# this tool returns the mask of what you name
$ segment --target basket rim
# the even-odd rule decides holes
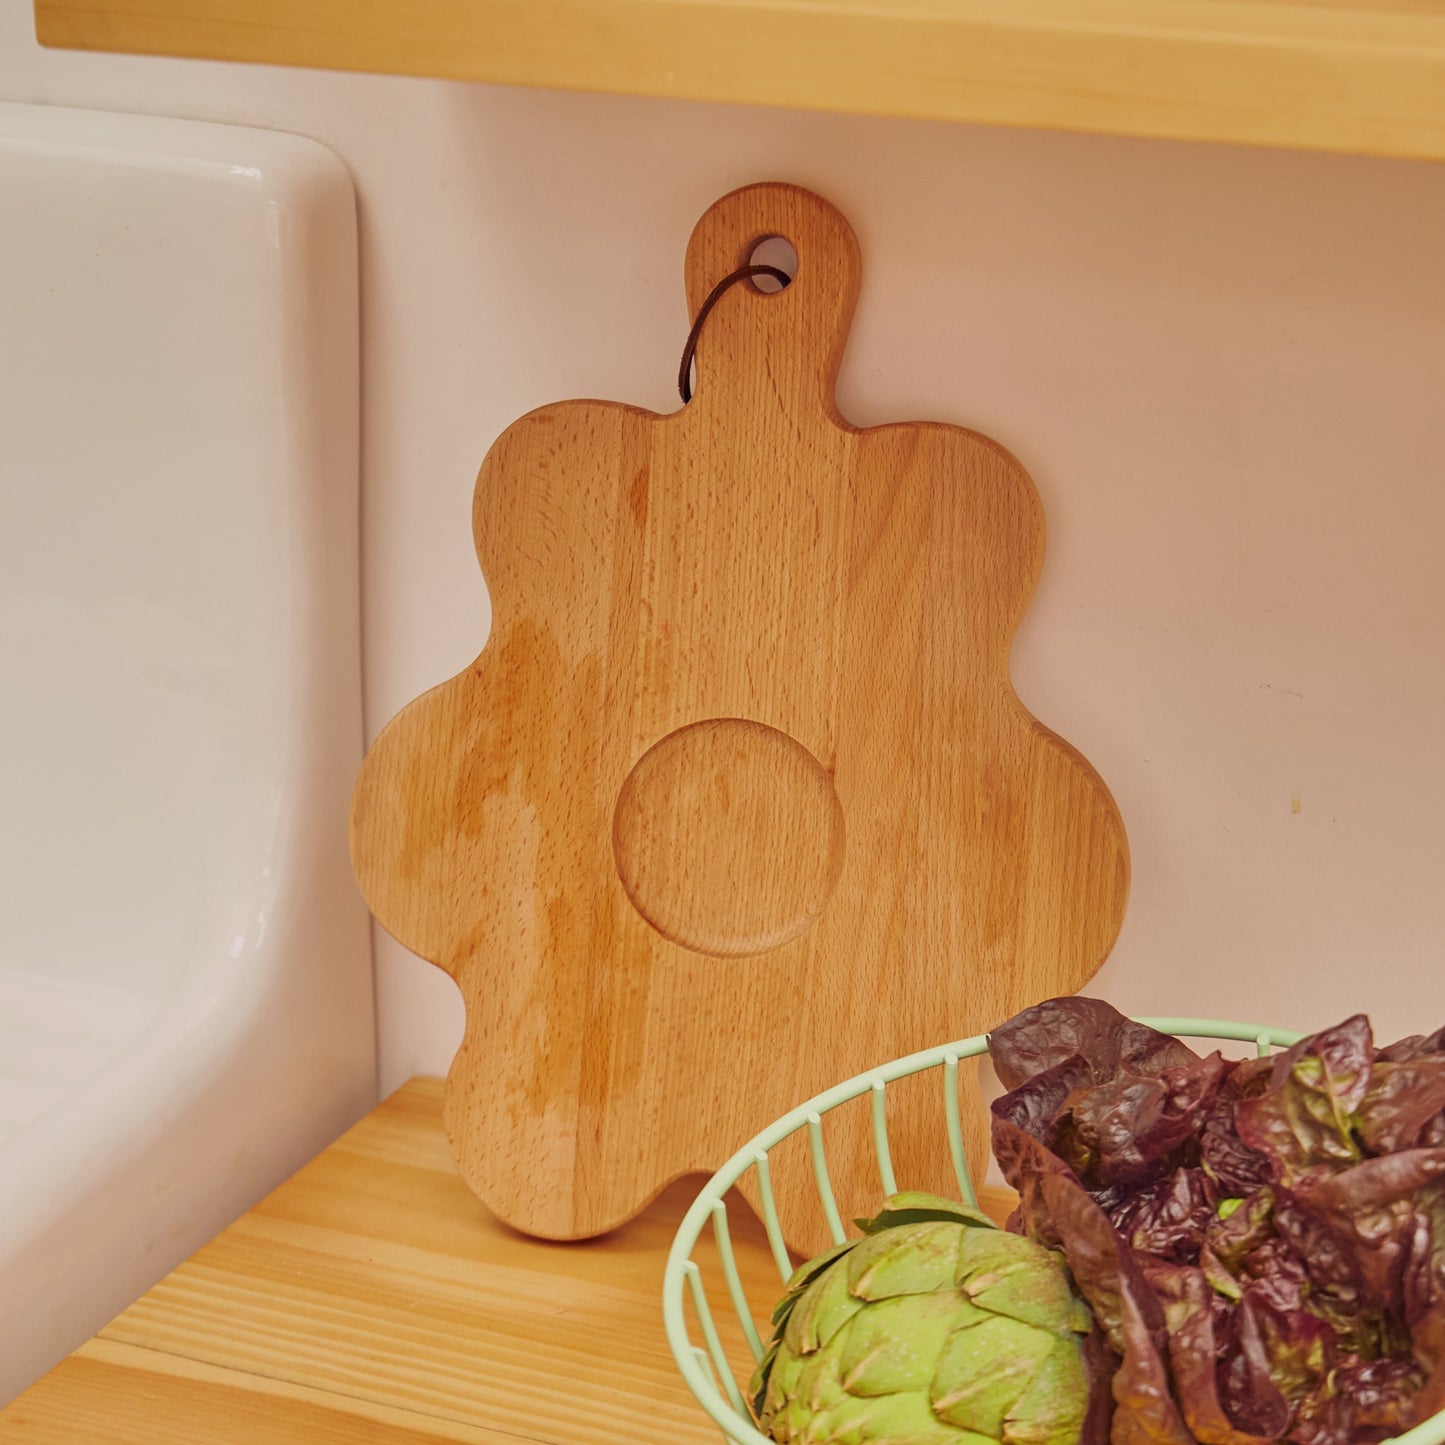
[[[843,1103],[907,1075],[979,1055],[987,1050],[988,1034],[984,1033],[903,1056],[858,1074],[813,1096],[767,1125],[743,1145],[708,1179],[678,1225],[665,1265],[662,1302],[665,1332],[676,1365],[691,1393],[727,1439],[741,1445],[775,1445],[754,1423],[736,1412],[718,1389],[703,1353],[688,1333],[683,1303],[689,1274],[698,1272],[690,1257],[707,1223],[720,1207],[726,1213],[725,1194],[773,1147]],[[1132,1021],[1175,1036],[1255,1044],[1261,1055],[1276,1047],[1289,1048],[1306,1036],[1304,1032],[1208,1018],[1139,1016]],[[1445,1415],[1442,1411],[1382,1445],[1441,1445],[1445,1440]]]

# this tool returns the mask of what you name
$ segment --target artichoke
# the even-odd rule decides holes
[[[892,1195],[876,1219],[858,1222],[865,1237],[845,1242],[797,1269],[773,1317],[774,1337],[752,1380],[752,1405],[760,1429],[781,1445],[1073,1445],[1078,1441],[1089,1404],[1089,1382],[1081,1347],[1094,1322],[1057,1253],[998,1227],[974,1209],[923,1194]]]

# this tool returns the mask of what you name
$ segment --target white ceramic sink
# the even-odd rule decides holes
[[[361,744],[357,578],[357,280],[353,188],[335,155],[303,138],[237,127],[0,104],[0,1302],[1,1403],[344,1128],[375,1100],[374,1036],[367,919],[347,865],[344,819]]]

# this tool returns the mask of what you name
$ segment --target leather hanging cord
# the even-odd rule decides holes
[[[763,264],[750,264],[740,268],[723,279],[714,287],[702,304],[693,323],[683,351],[678,381],[679,393],[684,404],[689,403],[692,394],[691,374],[697,343],[703,326],[712,308],[729,288],[741,280],[760,275],[768,275],[780,282],[780,289],[789,285],[792,278],[780,268]]]

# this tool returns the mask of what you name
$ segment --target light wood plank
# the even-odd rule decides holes
[[[1445,7],[1430,0],[914,0],[906,6],[863,0],[530,0],[135,0],[35,0],[38,34],[45,45],[450,77],[504,83],[1153,136],[1242,142],[1418,157],[1445,158]]]
[[[91,1441],[114,1445],[335,1445],[440,1445],[446,1441],[471,1445],[517,1445],[518,1436],[454,1421],[438,1420],[377,1404],[104,1340],[95,1340],[85,1346],[0,1415],[0,1441],[7,1445],[71,1445]]]
[[[456,1176],[441,1125],[441,1081],[421,1079],[409,1083],[275,1192],[186,1262],[0,1415],[0,1445],[57,1445],[86,1439],[125,1445],[289,1445],[294,1442],[426,1445],[443,1440],[493,1445],[540,1441],[547,1445],[688,1445],[716,1440],[716,1432],[676,1375],[661,1325],[660,1288],[665,1253],[698,1181],[680,1181],[626,1230],[582,1245],[557,1245],[517,1235],[486,1212]],[[740,1202],[732,1214],[741,1273],[760,1317],[779,1294],[778,1280],[760,1228]],[[740,1374],[750,1368],[739,1332],[723,1318],[725,1342]],[[1008,1191],[988,1191],[985,1203],[999,1214],[1012,1204]],[[715,1282],[715,1256],[704,1246],[696,1257]]]
[[[580,1248],[562,1248],[516,1234],[487,1213],[457,1179],[440,1126],[440,1091],[435,1081],[417,1082],[394,1098],[156,1287],[103,1331],[104,1340],[162,1351],[394,1410],[552,1442],[610,1442],[626,1438],[711,1441],[713,1433],[673,1369],[660,1322],[661,1262],[692,1189],[680,1184],[633,1228]],[[745,1255],[757,1272],[764,1259],[760,1237]],[[647,1400],[647,1425],[637,1425],[640,1400]]]

